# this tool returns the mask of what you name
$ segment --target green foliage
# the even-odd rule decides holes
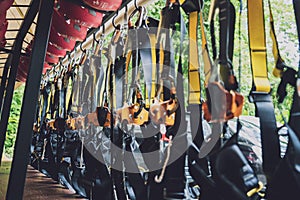
[[[19,117],[21,109],[22,102],[24,89],[24,85],[22,85],[14,91],[14,94],[11,106],[10,112],[10,116],[8,121],[6,137],[5,144],[5,152],[6,156],[11,157],[12,157],[13,151],[16,135],[17,130],[19,121]]]

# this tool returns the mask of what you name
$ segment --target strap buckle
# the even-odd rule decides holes
[[[272,102],[272,100],[270,94],[266,92],[263,92],[251,91],[248,97],[248,99],[250,103],[261,102]]]

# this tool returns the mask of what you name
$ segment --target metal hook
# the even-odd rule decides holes
[[[80,47],[80,49],[84,54],[86,52],[85,48],[84,50],[82,46],[83,43],[81,43],[79,47]]]
[[[114,28],[119,30],[119,28],[120,27],[116,26],[115,22],[115,18],[118,16],[119,12],[119,10],[117,10],[115,15],[112,20],[112,24]]]
[[[137,4],[137,0],[134,0],[134,5],[137,10],[139,9],[139,6]]]
[[[97,40],[96,37],[96,32],[94,32],[93,35],[93,39],[98,45],[99,43],[100,40]]]
[[[68,53],[67,56],[68,61],[71,62],[72,59],[70,53]]]

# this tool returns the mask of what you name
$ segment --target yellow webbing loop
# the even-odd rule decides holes
[[[146,93],[146,103],[145,107],[148,108],[150,107],[150,103],[151,105],[154,101],[156,89],[156,35],[154,34],[149,34],[151,48],[152,60],[152,77],[151,88],[151,92],[150,97],[147,96],[148,94]]]
[[[189,70],[188,74],[189,82],[189,92],[188,103],[191,104],[200,104],[201,102],[201,94],[200,77],[199,66],[200,66],[199,62],[197,38],[198,12],[191,12],[189,15]]]
[[[263,4],[263,0],[247,0],[248,4],[248,22],[249,42],[251,62],[254,88],[253,88],[256,92],[260,92],[269,93],[271,88],[270,83],[268,78],[267,65],[267,57],[266,50],[265,31],[264,21]]]
[[[207,85],[211,74],[212,63],[211,60],[207,46],[207,41],[206,37],[204,24],[203,21],[203,14],[201,9],[200,12],[200,25],[201,29],[202,47],[202,54],[204,65],[205,81],[205,85]]]
[[[125,87],[123,93],[124,93],[123,96],[124,97],[123,100],[124,101],[123,104],[124,106],[128,98],[127,91],[128,93],[128,77],[129,79],[128,75],[130,62],[132,54],[132,52],[130,49],[127,53],[126,57],[125,72]]]

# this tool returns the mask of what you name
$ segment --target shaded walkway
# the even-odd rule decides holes
[[[60,200],[60,199],[67,200],[73,200],[75,199],[80,200],[84,199],[80,197],[53,180],[53,179],[47,177],[43,174],[36,170],[32,166],[28,166],[25,185],[23,200],[43,200],[47,199]],[[11,164],[11,161],[3,161],[0,170],[0,200],[5,200],[6,193]]]

